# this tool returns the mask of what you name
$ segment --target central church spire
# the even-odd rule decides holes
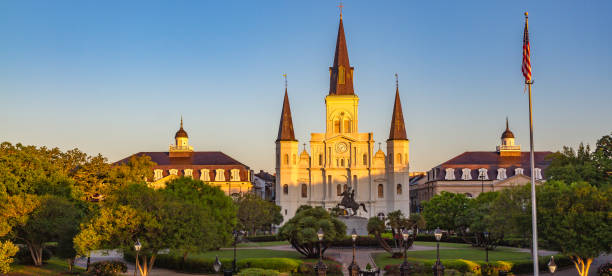
[[[342,15],[341,14],[339,24],[336,47],[335,52],[333,65],[330,69],[330,86],[329,95],[354,95],[353,82],[353,67],[351,67],[349,61],[347,45],[344,32]]]

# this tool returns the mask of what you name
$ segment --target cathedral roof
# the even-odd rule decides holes
[[[508,118],[506,118],[506,129],[502,134],[501,138],[503,139],[506,138],[515,138],[513,133],[509,130]]]
[[[389,140],[407,140],[405,125],[399,93],[398,87],[396,87],[395,99],[392,117],[390,129]]]
[[[199,151],[200,152],[195,152],[189,157],[172,158],[168,152],[139,152],[114,163],[117,164],[121,164],[126,163],[134,156],[146,155],[150,157],[151,161],[155,162],[158,166],[169,165],[217,165],[235,165],[242,166],[248,169],[248,166],[245,165],[222,152],[216,151],[203,152]]]
[[[282,110],[279,126],[278,135],[276,141],[297,141],[295,138],[294,131],[291,114],[290,106],[288,96],[287,90],[285,87],[285,92]]]
[[[330,69],[330,86],[329,95],[354,95],[353,82],[353,78],[352,67],[350,67],[347,45],[344,32],[342,16],[340,18],[333,65]]]
[[[183,128],[183,120],[181,116],[180,129],[176,132],[175,137],[175,139],[180,137],[183,138],[188,138],[188,134],[187,133]]]

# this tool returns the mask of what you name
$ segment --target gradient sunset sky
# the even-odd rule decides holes
[[[311,132],[324,132],[325,97],[329,88],[328,68],[332,62],[339,17],[337,1],[0,1],[0,141],[70,149],[76,147],[90,154],[102,153],[113,162],[139,151],[167,151],[182,117],[192,145],[198,151],[222,151],[257,170],[274,170],[274,149],[284,90],[283,73],[287,73],[294,126],[300,144],[308,141]],[[600,137],[612,132],[612,1],[344,1],[344,22],[351,64],[355,67],[355,92],[360,97],[359,132],[374,132],[375,142],[384,142],[388,137],[395,87],[394,74],[398,72],[401,97],[408,136],[411,141],[410,157],[411,171],[424,171],[465,151],[493,151],[498,144],[508,115],[512,130],[525,151],[529,151],[528,108],[520,67],[524,11],[530,12],[536,150],[560,150],[563,145],[575,146],[581,141],[593,144]]]

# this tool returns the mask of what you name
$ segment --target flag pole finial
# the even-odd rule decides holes
[[[528,12],[525,12],[524,14],[527,19],[528,16]]]

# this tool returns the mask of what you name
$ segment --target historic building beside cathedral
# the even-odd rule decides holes
[[[161,188],[165,187],[165,183],[182,176],[201,180],[212,186],[218,186],[228,195],[239,193],[243,193],[251,191],[252,187],[251,181],[252,177],[250,168],[222,152],[216,151],[194,151],[194,149],[189,143],[189,138],[187,133],[183,128],[183,122],[181,117],[180,129],[175,133],[175,144],[169,146],[169,152],[140,152],[116,162],[118,164],[128,162],[132,156],[145,155],[149,156],[156,164],[153,168],[153,179],[146,180],[150,186],[156,188]]]
[[[396,88],[395,99],[389,136],[387,142],[387,155],[380,148],[376,152],[373,132],[359,132],[358,115],[359,97],[354,93],[353,82],[353,68],[350,64],[341,15],[340,19],[333,65],[329,68],[330,78],[329,94],[325,98],[326,109],[324,133],[311,133],[310,144],[310,153],[305,150],[299,153],[299,143],[295,138],[287,88],[285,92],[276,145],[276,204],[281,207],[285,221],[293,217],[298,207],[302,205],[321,206],[327,209],[335,207],[340,201],[342,192],[350,188],[355,191],[355,200],[359,203],[364,203],[367,209],[367,213],[360,209],[358,215],[368,217],[397,210],[401,210],[407,216],[409,212],[409,142],[406,133],[398,89]]]
[[[474,198],[483,192],[497,191],[510,187],[524,185],[531,182],[530,177],[533,172],[537,185],[545,180],[543,172],[550,164],[548,157],[553,152],[547,151],[534,152],[534,173],[530,167],[530,152],[522,152],[520,145],[515,145],[515,137],[506,119],[506,130],[502,133],[500,144],[495,151],[479,151],[465,152],[433,168],[422,176],[413,178],[410,185],[411,203],[411,211],[418,212],[422,209],[422,202],[428,200],[444,191],[464,194],[470,198]]]

